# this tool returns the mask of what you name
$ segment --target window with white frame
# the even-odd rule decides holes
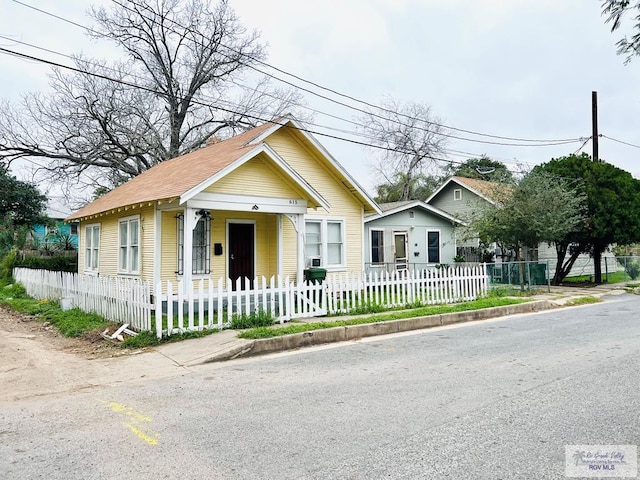
[[[131,274],[139,273],[140,253],[139,239],[140,221],[139,215],[122,219],[119,222],[119,272]]]
[[[380,264],[384,263],[384,230],[375,230],[370,230],[371,242],[371,264]]]
[[[211,230],[210,224],[211,218],[208,216],[201,216],[199,219],[193,232],[192,255],[192,274],[197,275],[210,274]],[[178,233],[178,274],[183,276],[184,270],[184,214],[177,215]]]
[[[427,231],[427,259],[428,263],[440,263],[440,231]]]
[[[100,224],[93,224],[85,226],[85,271],[96,271],[98,268],[99,246],[100,242]]]
[[[462,189],[454,189],[453,192],[454,201],[458,201],[462,200]]]
[[[326,267],[339,267],[345,265],[344,228],[344,220],[322,219],[313,219],[305,221],[305,256],[308,258],[319,257],[321,266]]]

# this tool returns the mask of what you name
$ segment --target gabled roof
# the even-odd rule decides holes
[[[444,189],[449,185],[453,183],[465,188],[480,197],[492,204],[494,204],[500,200],[500,195],[510,188],[509,186],[504,184],[482,180],[468,178],[464,177],[454,176],[447,179],[426,201],[427,204],[433,199]]]
[[[298,132],[315,145],[337,171],[346,187],[355,192],[365,206],[365,210],[378,211],[375,203],[366,193],[311,135],[304,131],[298,122],[291,118],[284,117],[264,124],[223,141],[203,147],[193,152],[162,162],[125,183],[72,214],[66,220],[78,219],[107,212],[117,208],[162,200],[169,201],[175,199],[185,200],[210,184],[210,179],[214,178],[218,179],[260,153],[265,153],[275,160],[275,152],[262,142],[267,136],[281,128],[287,127]],[[275,162],[314,199],[317,205],[326,205],[326,201],[306,182],[281,161]]]
[[[378,204],[382,212],[378,214],[371,214],[366,216],[364,221],[365,223],[395,214],[404,211],[414,209],[421,209],[435,215],[454,223],[463,225],[465,223],[444,211],[419,200],[414,200],[410,201],[404,201],[384,203]]]

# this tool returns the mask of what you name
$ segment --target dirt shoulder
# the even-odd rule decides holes
[[[120,381],[117,371],[127,368],[134,361],[140,363],[142,355],[132,355],[136,352],[124,350],[103,340],[97,332],[82,338],[68,338],[60,334],[55,327],[30,316],[17,313],[6,308],[0,307],[0,402],[13,401],[38,396],[77,391]],[[143,371],[139,376],[146,376]],[[152,368],[150,363],[148,370]]]

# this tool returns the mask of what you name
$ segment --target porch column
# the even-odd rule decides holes
[[[305,257],[305,251],[304,247],[305,243],[305,214],[297,214],[297,282],[299,285],[304,279]]]
[[[198,217],[194,208],[186,207],[184,215],[183,262],[183,281],[188,288],[191,288],[192,283],[193,261],[193,232],[197,223]]]

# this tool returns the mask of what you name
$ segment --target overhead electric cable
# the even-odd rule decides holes
[[[542,146],[553,146],[574,143],[580,139],[556,139],[552,140],[526,139],[486,134],[458,128],[435,122],[425,122],[425,124],[431,124],[448,129],[485,137],[509,140],[521,142],[534,142],[534,144],[511,143],[474,139],[458,136],[414,126],[396,122],[400,125],[438,134],[442,136],[468,142],[496,145],[526,147],[535,147],[537,142]],[[295,88],[350,109],[388,121],[395,122],[393,119],[344,103],[295,84],[250,65],[245,65],[256,71]],[[229,47],[224,47],[237,54],[244,55],[253,60],[299,79],[317,87],[376,109],[413,120],[424,121],[418,118],[378,106],[372,104],[321,86],[261,61]],[[96,32],[88,27],[27,4],[18,0],[12,0],[16,3],[67,22],[95,34]],[[153,22],[154,19],[146,17],[139,12],[116,0],[111,0],[116,4]],[[184,30],[191,30],[172,19],[164,18],[168,21]],[[147,7],[136,2],[130,2],[143,9]],[[204,37],[200,32],[194,32]]]

